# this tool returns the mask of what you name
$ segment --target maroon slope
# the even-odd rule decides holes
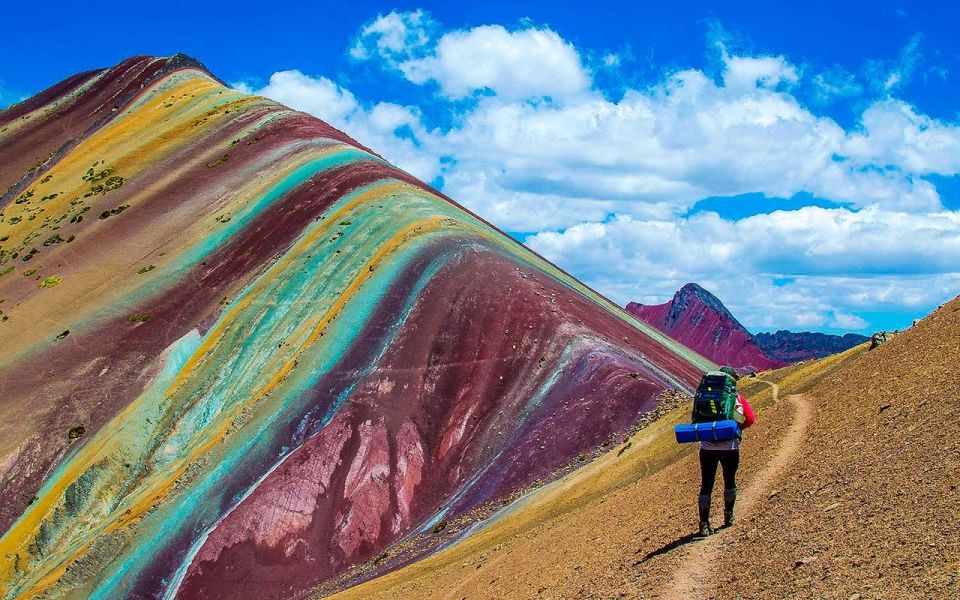
[[[627,305],[627,311],[650,324],[676,340],[715,362],[732,366],[742,370],[764,370],[780,367],[786,363],[771,359],[757,346],[752,335],[713,294],[696,284],[688,283],[676,293],[671,301],[660,305],[645,305],[632,302]]]

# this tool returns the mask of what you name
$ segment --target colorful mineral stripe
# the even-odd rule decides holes
[[[132,58],[113,68],[76,76],[0,114],[0,207],[0,597],[268,598],[303,594],[438,522],[518,491],[626,428],[668,388],[690,389],[710,363],[641,323],[543,259],[327,124],[268,100],[231,91],[190,58]]]

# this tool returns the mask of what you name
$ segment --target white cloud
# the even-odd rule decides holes
[[[783,275],[852,276],[897,274],[916,275],[953,272],[960,263],[960,212],[954,211],[917,215],[870,208],[858,211],[806,207],[798,210],[756,215],[737,220],[726,220],[711,212],[696,213],[690,217],[665,220],[643,220],[621,215],[603,223],[584,222],[561,231],[545,231],[528,238],[527,244],[577,271],[623,276],[656,265],[700,276],[714,272],[758,272]]]
[[[948,175],[960,172],[960,128],[917,114],[909,105],[880,101],[865,112],[857,128],[849,132],[829,117],[816,115],[788,91],[800,81],[801,72],[783,56],[743,56],[730,53],[722,39],[715,43],[723,64],[720,83],[695,68],[680,71],[645,89],[628,89],[619,100],[608,100],[594,89],[576,48],[550,29],[530,27],[512,32],[497,24],[447,32],[434,42],[427,33],[410,33],[430,18],[422,13],[395,13],[379,17],[361,30],[356,41],[416,83],[438,82],[443,98],[461,98],[483,89],[488,94],[459,113],[452,129],[428,141],[428,153],[449,158],[443,173],[448,191],[479,212],[516,232],[569,226],[584,220],[577,214],[627,214],[635,217],[684,212],[703,197],[759,192],[778,198],[803,192],[856,206],[880,205],[890,209],[937,210],[941,203],[936,188],[921,176],[936,173]],[[899,131],[903,140],[896,149],[886,142]],[[561,102],[530,101],[548,95]],[[912,56],[916,45],[904,50],[904,57]]]
[[[809,207],[794,211],[782,211],[731,221],[712,213],[700,213],[688,218],[665,220],[637,220],[623,215],[604,223],[583,223],[559,232],[543,232],[527,239],[528,245],[622,304],[628,301],[663,302],[682,284],[695,280],[716,293],[748,327],[809,327],[816,314],[816,325],[855,330],[864,328],[854,313],[866,310],[912,311],[930,307],[960,291],[960,235],[960,213],[947,211],[928,215],[889,212],[874,208],[857,211]],[[774,285],[773,280],[786,277],[792,282],[784,286]]]
[[[870,324],[861,317],[854,315],[841,312],[834,312],[831,324],[834,328],[851,331],[863,330]]]
[[[725,67],[723,75],[724,88],[735,90],[750,90],[756,88],[766,88],[773,89],[783,84],[789,85],[797,82],[799,78],[796,68],[792,65],[782,56],[761,56],[757,57],[741,56],[731,56],[724,50],[723,55]]]
[[[902,103],[895,108],[877,104],[865,113],[860,129],[848,132],[830,118],[813,114],[791,95],[768,88],[764,82],[786,81],[780,60],[747,70],[731,57],[731,68],[740,68],[735,89],[718,85],[699,70],[681,71],[648,90],[630,90],[616,103],[594,94],[560,106],[487,98],[462,116],[460,124],[437,141],[443,145],[435,151],[455,157],[446,175],[450,192],[490,218],[505,214],[507,229],[526,231],[572,225],[583,220],[576,214],[594,212],[602,203],[607,211],[636,216],[683,212],[703,197],[760,192],[773,197],[787,197],[802,192],[857,206],[879,205],[896,209],[937,210],[941,204],[935,187],[917,175],[933,173],[953,174],[960,171],[960,153],[952,150],[960,141],[960,128],[918,116]],[[544,211],[557,198],[565,198],[570,219],[559,224],[556,210]],[[895,156],[887,156],[890,127],[898,127],[903,139]],[[513,198],[509,211],[503,210],[503,201]],[[496,215],[482,206],[500,206]]]
[[[924,175],[933,173],[954,174],[960,171],[960,131],[956,125],[949,125],[925,115],[918,114],[914,107],[900,100],[889,99],[875,102],[862,115],[863,132],[851,135],[846,147],[847,153],[862,162],[884,167],[892,166],[913,174]]]
[[[445,34],[439,41],[434,55],[402,63],[400,67],[409,80],[415,83],[436,81],[444,95],[453,98],[464,98],[479,90],[487,90],[505,100],[516,100],[541,97],[565,98],[587,91],[591,79],[582,64],[577,50],[549,28],[530,28],[512,32],[499,25],[489,25]]]
[[[657,83],[609,98],[596,88],[581,51],[551,29],[526,25],[513,31],[497,24],[445,32],[425,12],[394,12],[379,16],[361,29],[349,53],[358,60],[377,60],[415,84],[436,83],[435,111],[448,114],[444,128],[428,129],[418,108],[382,102],[370,106],[330,80],[293,71],[277,73],[259,93],[320,116],[426,181],[440,175],[444,191],[504,230],[533,233],[529,245],[619,302],[664,300],[686,281],[697,281],[719,294],[749,326],[864,328],[859,311],[919,310],[943,301],[960,287],[960,213],[943,210],[937,189],[925,176],[960,174],[960,125],[926,116],[914,106],[890,96],[900,83],[891,83],[849,129],[813,110],[794,95],[797,89],[811,90],[819,103],[864,93],[856,78],[838,66],[807,76],[784,56],[735,54],[721,40],[716,43],[721,68],[717,78],[695,67],[668,73]],[[805,192],[851,208],[803,208],[729,221],[709,212],[682,217],[699,199],[749,193],[782,198]],[[906,81],[917,70],[919,43],[909,44],[896,64],[874,63],[871,70]],[[598,69],[617,66],[612,54],[597,60]],[[773,285],[781,277],[791,278],[788,285]]]
[[[270,78],[266,86],[255,90],[248,85],[244,91],[268,97],[297,110],[317,115],[331,123],[341,122],[359,109],[359,103],[352,93],[324,77],[313,78],[295,70],[275,72]]]
[[[254,94],[254,87],[247,82],[240,81],[229,84],[232,88],[242,93],[247,94]]]
[[[408,59],[427,45],[430,40],[435,24],[428,14],[421,10],[407,12],[392,11],[385,15],[381,15],[362,27],[349,51],[350,56],[358,60],[364,60],[377,56],[393,64]]]
[[[793,314],[792,324],[802,329],[818,328],[826,324],[827,318],[824,314],[814,311],[801,311]]]
[[[445,33],[426,51],[430,38],[428,30],[429,18],[421,11],[412,12],[394,12],[382,15],[361,29],[350,52],[355,59],[366,59],[376,55],[385,60],[388,66],[398,69],[411,82],[419,84],[435,81],[445,97],[456,99],[466,98],[479,91],[493,94],[508,100],[549,97],[560,100],[589,90],[591,79],[576,48],[547,27],[531,27],[510,31],[500,25],[488,25]]]

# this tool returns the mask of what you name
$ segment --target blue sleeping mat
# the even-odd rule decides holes
[[[740,435],[740,428],[737,422],[733,420],[723,420],[713,422],[689,424],[681,424],[675,426],[675,435],[678,443],[687,443],[699,441],[724,441],[736,438]]]

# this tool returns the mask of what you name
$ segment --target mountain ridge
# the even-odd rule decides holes
[[[774,332],[760,332],[754,335],[757,344],[767,355],[776,360],[787,362],[794,362],[815,359],[846,350],[856,345],[869,341],[870,337],[850,332],[841,335],[827,334],[819,332],[794,332],[787,330],[778,330]]]
[[[457,204],[319,119],[226,87],[191,58],[132,57],[111,68],[79,74],[0,114],[0,181],[8,190],[0,201],[0,294],[4,343],[0,353],[0,595],[151,597],[267,597],[304,592],[403,539],[512,494],[623,432],[657,404],[664,390],[690,391],[710,362],[655,330]]]

